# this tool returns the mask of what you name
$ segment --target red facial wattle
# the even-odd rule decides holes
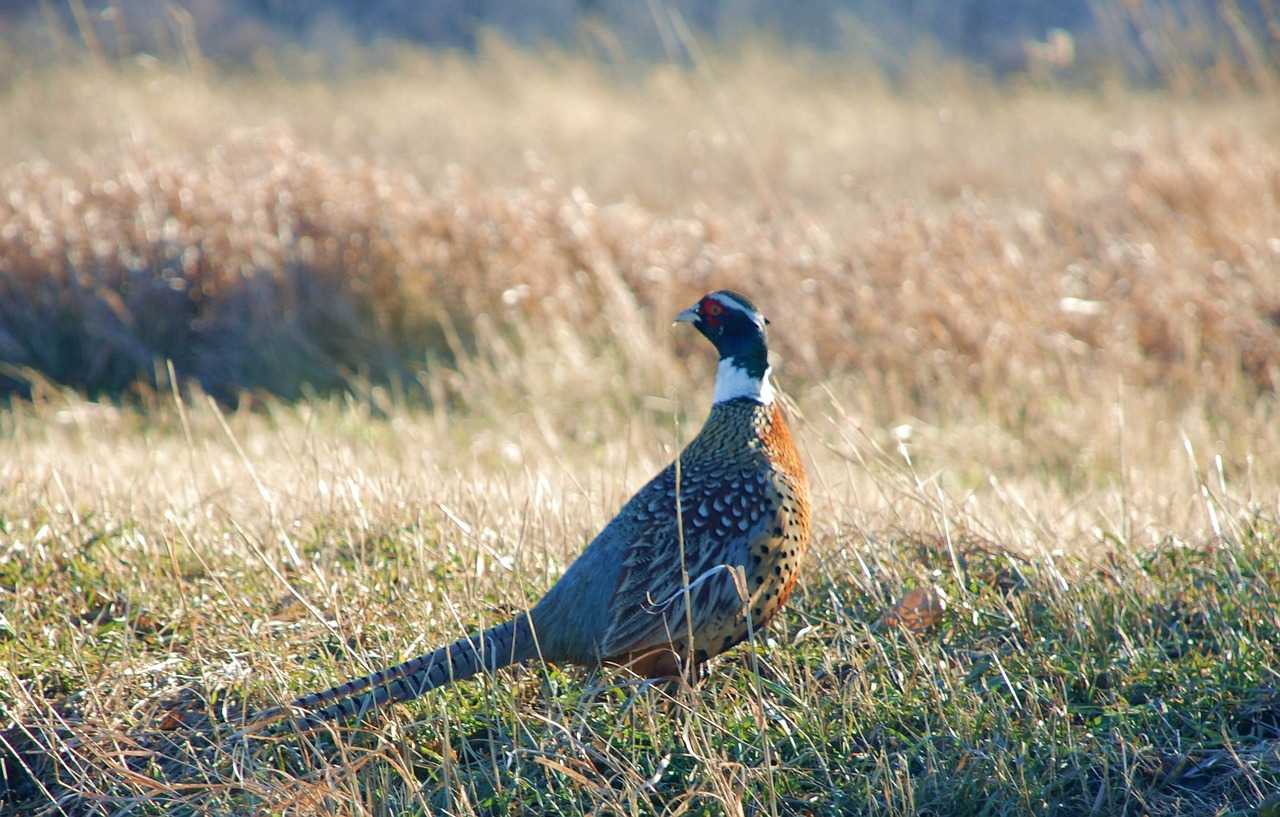
[[[703,298],[703,300],[700,305],[700,312],[704,321],[709,327],[714,328],[720,324],[724,309],[722,305],[712,298]]]

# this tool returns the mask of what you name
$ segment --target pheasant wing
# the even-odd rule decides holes
[[[605,656],[613,658],[669,644],[685,644],[690,629],[685,617],[689,606],[695,648],[714,655],[739,638],[747,588],[739,586],[738,572],[748,568],[753,546],[772,528],[776,505],[762,474],[734,473],[719,475],[693,474],[681,481],[679,517],[684,528],[677,527],[675,475],[664,473],[633,500],[638,504],[634,512],[646,521],[626,550],[618,583],[610,605],[610,620],[601,646]],[[680,570],[682,548],[686,570]]]

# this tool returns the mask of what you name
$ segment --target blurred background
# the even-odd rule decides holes
[[[371,382],[426,397],[465,356],[502,349],[523,360],[555,341],[615,350],[620,373],[688,372],[680,356],[640,355],[670,311],[710,285],[731,285],[789,304],[776,344],[794,376],[809,382],[846,375],[874,386],[890,414],[925,409],[952,385],[1017,406],[1104,380],[1193,390],[1209,399],[1275,386],[1280,324],[1275,212],[1277,47],[1280,21],[1270,0],[1085,2],[816,2],[796,8],[756,2],[307,2],[11,0],[0,7],[0,363],[0,391],[31,397],[40,383],[108,397],[163,390],[169,373],[228,402],[256,390],[289,398]]]
[[[765,36],[790,47],[849,54],[885,70],[901,71],[921,56],[961,60],[999,75],[1076,65],[1090,70],[1119,69],[1131,78],[1157,83],[1179,69],[1253,60],[1274,41],[1277,22],[1270,0],[1122,0],[1022,0],[1018,3],[995,0],[819,0],[798,5],[746,0],[665,0],[651,3],[620,0],[536,0],[526,3],[376,0],[191,0],[179,3],[162,0],[8,0],[0,5],[5,32],[20,33],[25,48],[46,54],[59,43],[56,28],[90,38],[111,56],[142,52],[160,55],[182,52],[184,38],[193,37],[208,56],[229,61],[251,60],[281,49],[304,49],[335,64],[345,64],[360,46],[393,43],[477,51],[486,36],[497,36],[522,47],[576,48],[608,58],[678,59],[686,56],[664,29],[668,17],[713,43]]]

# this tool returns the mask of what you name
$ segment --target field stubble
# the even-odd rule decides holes
[[[196,78],[156,67],[101,74],[77,68],[13,79],[3,92],[0,143],[0,357],[29,396],[0,416],[0,656],[7,796],[18,813],[243,810],[252,805],[293,813],[713,813],[1211,813],[1256,807],[1280,781],[1278,517],[1280,513],[1280,149],[1275,101],[991,87],[943,72],[901,94],[842,66],[761,56],[624,76],[582,62],[495,51],[482,63],[407,55],[395,70],[323,83],[254,76]],[[667,325],[677,309],[718,285],[746,291],[770,314],[780,381],[799,409],[797,429],[814,478],[819,525],[802,590],[757,653],[764,669],[731,658],[697,691],[676,695],[532,667],[428,696],[335,749],[323,738],[241,759],[207,755],[198,774],[154,752],[197,720],[306,691],[433,646],[533,600],[623,501],[695,431],[710,395],[709,351]],[[883,613],[915,587],[944,600],[887,620],[923,620],[919,633],[885,623]],[[59,384],[132,397],[125,407],[87,401]],[[170,391],[166,358],[188,388]]]

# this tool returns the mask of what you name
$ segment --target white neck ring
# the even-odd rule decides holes
[[[739,398],[747,398],[764,405],[771,405],[775,397],[775,391],[770,380],[771,367],[767,367],[761,377],[757,378],[751,375],[734,360],[730,358],[720,360],[717,371],[713,403],[719,403]]]

